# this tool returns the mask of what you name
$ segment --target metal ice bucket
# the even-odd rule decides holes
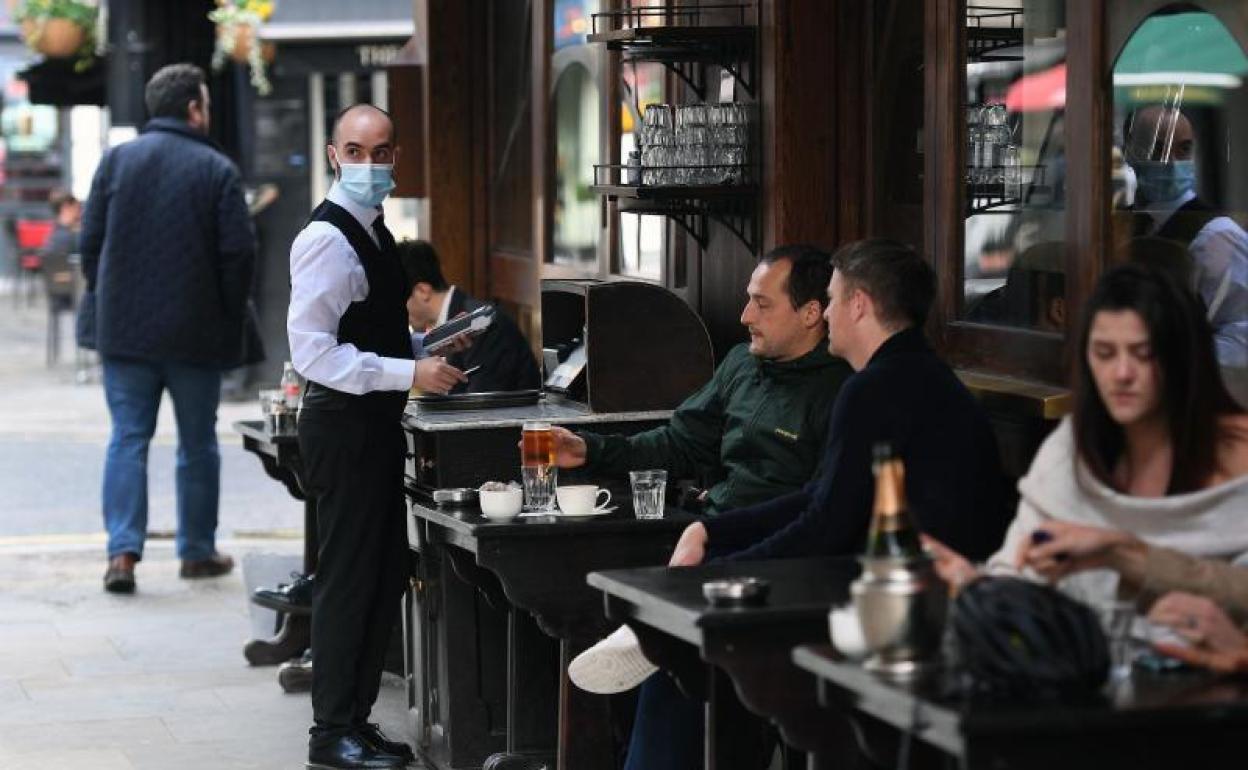
[[[863,573],[851,586],[851,594],[861,625],[866,648],[872,654],[864,664],[867,669],[890,679],[911,679],[938,665],[948,602],[947,586],[936,573],[931,558],[924,556],[910,560],[883,558],[862,558]]]

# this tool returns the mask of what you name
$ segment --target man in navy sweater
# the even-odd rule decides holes
[[[996,445],[986,414],[946,364],[929,348],[922,331],[936,289],[933,270],[909,247],[879,238],[849,244],[834,253],[825,319],[829,328],[829,351],[847,360],[855,372],[843,385],[831,414],[827,441],[819,475],[798,492],[692,524],[682,534],[669,565],[690,567],[710,558],[744,560],[860,554],[865,547],[874,492],[871,460],[873,443],[889,440],[905,461],[907,498],[922,530],[976,559],[986,558],[1000,545],[1010,519]],[[683,697],[666,676],[651,676],[642,687],[626,770],[660,770],[700,766],[702,706]]]
[[[106,152],[95,173],[82,221],[80,247],[87,290],[94,293],[95,346],[101,356],[105,394],[113,425],[105,459],[102,504],[108,539],[109,565],[103,581],[106,591],[129,594],[135,590],[134,565],[142,558],[148,526],[147,458],[163,392],[170,393],[178,432],[176,480],[177,550],[184,579],[222,576],[232,569],[233,559],[216,551],[220,471],[216,421],[223,371],[238,366],[243,356],[245,306],[254,268],[255,244],[238,170],[209,137],[210,99],[203,71],[189,63],[163,66],[145,86],[145,102],[151,117],[139,136]]]

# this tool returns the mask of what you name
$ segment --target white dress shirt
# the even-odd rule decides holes
[[[288,337],[293,365],[298,372],[309,380],[339,391],[356,395],[374,391],[406,391],[412,386],[415,363],[411,360],[391,358],[360,350],[352,344],[340,343],[337,338],[339,323],[351,303],[366,300],[369,288],[363,265],[344,234],[329,222],[312,221],[299,233],[292,244],[290,254],[291,294],[287,322]],[[375,242],[377,237],[372,227],[380,212],[357,205],[346,196],[335,182],[325,197],[352,215]]]

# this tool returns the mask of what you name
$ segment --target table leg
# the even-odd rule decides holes
[[[611,726],[610,702],[607,697],[584,692],[572,684],[567,674],[567,668],[572,659],[596,640],[560,640],[558,757],[557,770],[583,770],[587,768],[614,768],[616,764]]]
[[[705,767],[709,770],[725,770],[767,767],[773,746],[769,734],[769,724],[764,720],[748,712],[742,705],[727,675],[713,666],[708,666],[705,741]]]

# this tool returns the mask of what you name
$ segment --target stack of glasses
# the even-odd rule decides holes
[[[642,184],[659,186],[732,184],[744,182],[750,127],[750,112],[748,104],[735,103],[695,104],[674,107],[666,104],[650,104],[645,110],[643,126],[637,137],[641,148]]]

